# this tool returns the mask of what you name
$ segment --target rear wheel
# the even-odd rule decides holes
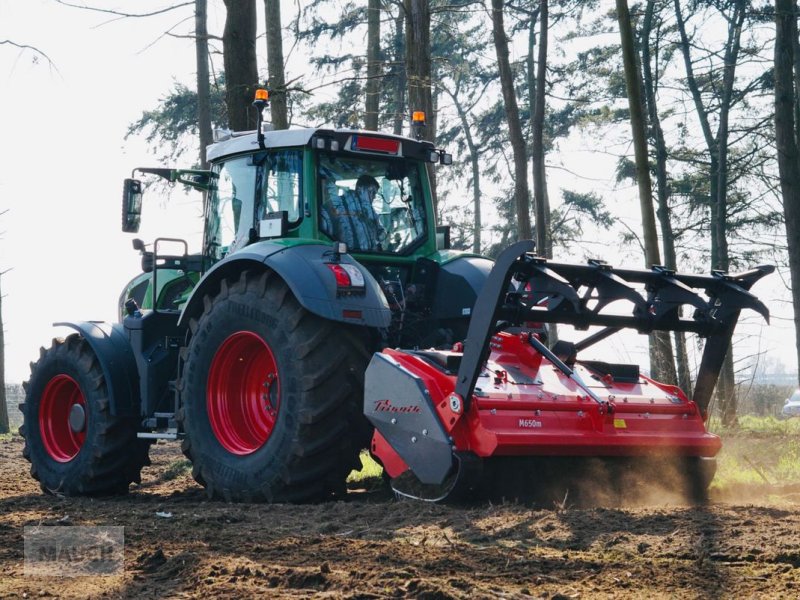
[[[369,357],[357,331],[312,315],[299,304],[285,283],[273,274],[247,271],[235,282],[223,281],[218,295],[206,298],[206,309],[198,321],[191,322],[192,336],[181,381],[182,407],[179,416],[186,434],[182,450],[192,462],[194,478],[205,487],[209,496],[232,501],[312,501],[345,491],[345,478],[358,463],[358,451],[368,443],[360,408],[364,370]]]
[[[148,462],[146,442],[136,439],[137,423],[135,418],[115,417],[110,412],[107,384],[96,357],[86,341],[76,333],[64,341],[56,339],[48,350],[42,349],[39,361],[33,364],[29,381],[25,383],[26,399],[20,406],[24,419],[20,432],[25,440],[23,454],[31,463],[31,473],[45,492],[69,495],[99,495],[127,492],[130,482],[139,482],[141,468]]]

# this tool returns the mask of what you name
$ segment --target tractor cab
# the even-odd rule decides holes
[[[454,327],[463,334],[471,306],[492,263],[473,255],[471,264],[453,264],[441,273],[441,267],[466,255],[449,250],[449,227],[437,227],[429,177],[432,165],[452,165],[452,156],[424,140],[355,129],[301,128],[275,131],[260,123],[258,131],[238,133],[227,131],[215,131],[215,143],[208,147],[208,171],[143,168],[134,170],[204,191],[204,232],[201,252],[191,256],[162,255],[158,248],[173,248],[175,240],[157,239],[149,251],[139,239],[133,243],[142,254],[142,272],[124,288],[119,303],[120,320],[133,309],[124,305],[131,297],[139,308],[180,312],[207,270],[250,253],[254,246],[279,250],[323,245],[352,257],[377,285],[380,302],[392,314],[383,336],[386,343],[445,345],[457,339]],[[137,232],[141,217],[143,181],[133,178],[125,180],[123,199],[123,232]],[[461,284],[461,288],[435,290],[441,276]],[[424,125],[424,114],[415,112],[412,126],[418,135]],[[353,286],[344,272],[336,270],[338,287]],[[464,297],[458,302],[444,297],[451,293]],[[428,317],[437,311],[448,323]],[[433,334],[418,340],[423,331]],[[358,307],[347,314],[359,315]],[[364,278],[353,272],[357,282]]]
[[[136,168],[133,174],[156,175],[172,183],[182,183],[205,193],[203,251],[192,259],[161,255],[156,248],[146,250],[142,241],[134,240],[134,247],[142,253],[142,272],[127,285],[120,299],[120,318],[125,300],[132,298],[143,308],[178,310],[201,274],[212,266],[255,243],[270,240],[288,247],[306,244],[337,244],[378,274],[385,267],[404,265],[403,276],[408,280],[417,259],[449,248],[449,228],[436,226],[429,179],[430,164],[451,165],[453,157],[425,141],[362,130],[303,128],[269,132],[263,125],[264,133],[217,131],[208,152],[209,171],[153,168]],[[137,233],[141,219],[144,182],[133,177],[125,180],[123,195],[123,231]],[[161,283],[154,288],[150,273],[158,269]],[[421,113],[414,113],[417,131],[425,122]],[[158,289],[158,301],[153,303],[152,290]],[[171,281],[179,282],[179,290],[172,289]],[[167,242],[159,238],[154,246]]]

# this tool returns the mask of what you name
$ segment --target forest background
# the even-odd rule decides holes
[[[771,309],[771,325],[743,314],[718,404],[724,417],[735,419],[739,395],[756,380],[797,385],[797,352],[786,219],[788,192],[781,186],[776,115],[781,69],[776,58],[781,23],[789,22],[790,92],[796,75],[797,16],[794,2],[698,1],[538,1],[500,2],[389,0],[290,2],[238,0],[78,2],[0,0],[0,72],[4,81],[0,104],[4,124],[0,184],[3,235],[0,241],[7,382],[23,381],[37,352],[55,333],[52,322],[87,319],[115,320],[118,294],[140,265],[129,236],[118,231],[120,182],[136,166],[197,166],[202,160],[200,123],[237,129],[253,126],[255,114],[247,108],[255,85],[268,82],[279,110],[272,118],[280,125],[348,125],[408,134],[410,111],[427,107],[426,135],[455,156],[455,166],[436,169],[439,222],[451,224],[455,247],[493,255],[518,237],[535,236],[542,252],[563,262],[600,258],[618,266],[666,265],[684,272],[738,271],[760,263],[777,264],[778,272],[754,290]],[[703,340],[673,338],[665,355],[632,334],[598,350],[691,386]],[[176,189],[147,195],[141,237],[184,236],[198,246],[202,227],[200,198]],[[645,177],[634,148],[637,126],[648,146]],[[635,60],[626,67],[622,48],[628,30]],[[208,116],[203,118],[197,90],[208,100]]]

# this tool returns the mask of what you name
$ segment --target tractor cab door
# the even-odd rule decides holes
[[[253,224],[256,178],[256,167],[253,163],[253,155],[230,159],[213,167],[218,176],[216,184],[209,192],[206,204],[205,216],[204,253],[213,263],[248,243]]]
[[[286,213],[287,230],[295,229],[303,219],[302,172],[302,149],[279,149],[243,156],[234,157],[216,164],[213,169],[219,176],[216,185],[210,192],[207,201],[205,219],[205,254],[213,263],[263,237],[275,237],[267,234],[261,224],[272,215]]]

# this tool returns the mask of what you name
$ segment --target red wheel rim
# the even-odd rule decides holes
[[[277,417],[280,403],[280,391],[276,362],[272,351],[263,339],[254,333],[242,331],[231,335],[221,344],[212,361],[207,383],[207,410],[211,427],[219,443],[228,451],[237,455],[252,454],[266,443],[273,431]]]
[[[70,376],[62,374],[51,379],[46,386],[42,395],[39,412],[39,423],[42,440],[46,451],[50,457],[59,462],[68,462],[76,456],[83,445],[86,435],[87,424],[85,420],[82,429],[77,432],[72,429],[69,422],[70,412],[76,404],[81,407],[86,415],[86,402],[83,394],[77,382]]]

